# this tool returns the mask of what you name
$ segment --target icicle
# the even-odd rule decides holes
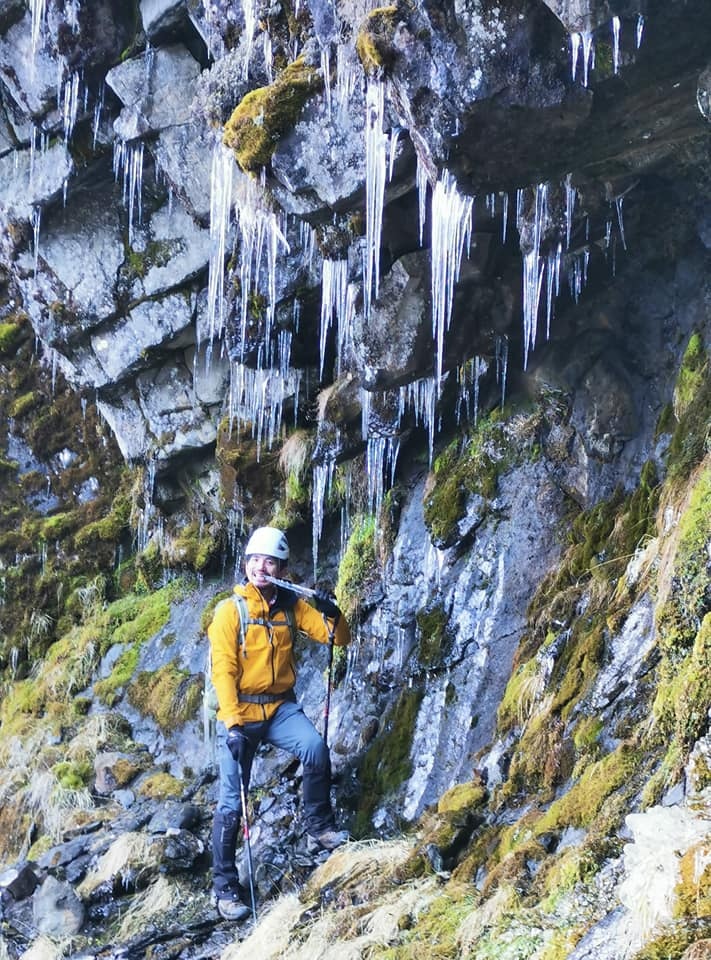
[[[366,91],[366,122],[365,126],[366,146],[366,239],[364,271],[364,303],[366,315],[368,315],[371,301],[378,296],[379,286],[380,248],[384,194],[386,175],[386,158],[388,138],[383,132],[385,85],[383,81],[369,78]]]
[[[622,211],[622,208],[624,200],[624,194],[615,198],[615,204],[616,208],[621,242],[624,250],[627,250],[626,246],[624,226]]]
[[[429,184],[426,170],[418,155],[417,159],[416,176],[416,186],[418,194],[419,224],[420,247],[423,245],[424,229],[426,218],[426,212],[427,192]]]
[[[321,323],[320,330],[320,358],[319,377],[323,380],[327,335],[334,315],[337,317],[339,331],[344,322],[347,311],[348,267],[348,259],[338,260],[324,259],[322,267]]]
[[[321,59],[321,69],[324,85],[324,92],[327,112],[329,117],[331,116],[332,108],[331,73],[330,64],[330,48],[327,46],[321,48],[320,61]]]
[[[78,113],[81,78],[78,72],[73,72],[64,84],[61,100],[62,104],[64,139],[68,143],[76,123]]]
[[[351,344],[351,333],[356,312],[359,291],[357,283],[349,283],[346,292],[345,312],[343,316],[339,315],[338,326],[336,367],[337,376],[341,374],[347,352]]]
[[[636,46],[638,50],[642,43],[645,24],[645,19],[641,12],[638,16],[636,27]]]
[[[31,222],[33,233],[33,251],[34,273],[36,279],[38,271],[39,247],[39,239],[41,219],[41,206],[37,205],[32,208],[31,217]]]
[[[450,324],[455,285],[458,279],[464,247],[469,245],[471,239],[473,198],[460,195],[454,178],[445,169],[433,192],[432,205],[432,220],[431,275],[433,336],[436,344],[436,378],[439,390],[443,371],[444,335]]]
[[[565,207],[566,229],[566,249],[569,249],[571,238],[577,192],[575,188],[572,184],[572,175],[568,174],[565,179],[564,188],[565,186]]]
[[[530,251],[523,256],[523,300],[524,370],[527,366],[529,352],[535,348],[537,331],[537,319],[545,262],[540,259],[540,246],[547,214],[548,185],[544,183],[536,186],[533,220],[533,234]]]
[[[408,407],[413,409],[416,426],[423,426],[428,432],[429,463],[431,467],[433,458],[434,438],[437,425],[436,416],[437,384],[434,377],[421,379],[400,387],[399,403],[401,419]]]
[[[368,485],[368,500],[370,513],[377,518],[380,516],[386,483],[386,478],[389,474],[389,487],[393,486],[400,442],[398,437],[387,436],[385,437],[375,436],[368,438],[366,449],[366,473]]]
[[[459,367],[457,373],[459,384],[459,391],[456,409],[456,421],[458,425],[461,420],[461,409],[465,409],[467,419],[472,419],[475,426],[478,421],[480,379],[488,371],[488,364],[483,357],[477,355],[472,359],[467,361]],[[473,400],[473,411],[470,407],[470,399]]]
[[[592,31],[583,31],[582,36],[583,60],[583,86],[587,88],[589,79],[589,74],[595,65],[595,54],[594,37]]]
[[[354,92],[360,75],[346,44],[342,43],[336,47],[336,77],[335,98],[340,110],[347,108]]]
[[[551,320],[554,312],[554,302],[559,290],[560,263],[561,261],[562,247],[559,242],[555,252],[549,252],[547,260],[546,287],[547,291],[546,324],[546,340],[550,339]]]
[[[31,13],[31,41],[33,58],[35,57],[38,48],[42,26],[45,18],[46,8],[46,0],[29,0],[29,4]]]
[[[273,49],[271,36],[268,31],[265,30],[263,34],[263,50],[264,64],[268,82],[270,85],[273,81]]]
[[[613,72],[615,75],[619,73],[620,57],[620,39],[621,21],[619,16],[613,16],[611,24],[612,28],[613,42]]]
[[[496,381],[501,384],[501,407],[503,411],[505,403],[506,386],[508,365],[508,338],[504,335],[496,336],[495,347]]]
[[[255,0],[242,0],[241,6],[244,19],[244,29],[240,39],[243,47],[243,78],[247,81],[249,74],[249,66],[257,23],[257,19],[256,4]]]
[[[142,188],[144,145],[141,141],[137,144],[130,144],[123,141],[116,141],[114,145],[113,164],[114,175],[117,180],[123,173],[123,204],[128,207],[129,244],[133,239],[134,213],[137,209],[137,221],[140,225],[142,218]]]
[[[143,478],[143,498],[144,504],[139,516],[136,534],[136,548],[139,553],[146,549],[149,543],[150,522],[154,514],[153,497],[156,472],[156,461],[151,457],[147,460]]]
[[[507,239],[508,219],[508,214],[509,198],[508,193],[502,193],[502,243],[505,244]]]
[[[230,414],[229,429],[231,433],[235,419],[239,433],[247,424],[251,425],[251,433],[257,444],[256,459],[260,460],[262,447],[265,442],[270,450],[281,432],[283,405],[287,397],[297,389],[301,373],[295,370],[291,371],[288,377],[283,377],[281,369],[253,369],[242,364],[231,364],[231,375],[229,397],[229,410]]]
[[[207,331],[197,330],[198,346],[205,338],[205,332],[210,343],[222,334],[224,327],[224,276],[227,240],[230,222],[234,160],[232,153],[218,141],[213,147],[210,186],[210,252],[208,274]],[[207,362],[209,367],[209,355]]]
[[[312,550],[314,577],[316,579],[319,545],[322,532],[326,501],[331,489],[332,482],[335,466],[335,459],[330,458],[325,463],[314,463],[312,487]]]
[[[571,43],[571,65],[572,81],[574,82],[576,78],[578,58],[583,35],[577,32],[572,32],[570,37]]]
[[[274,211],[268,208],[263,189],[263,184],[245,175],[238,181],[238,199],[234,207],[241,236],[240,278],[241,282],[241,344],[243,350],[246,343],[248,307],[251,293],[257,290],[266,247],[266,260],[267,288],[264,295],[267,301],[264,340],[267,347],[266,363],[271,364],[271,335],[276,303],[276,272],[278,251],[280,244],[287,254],[291,251],[285,236],[286,224]]]
[[[401,130],[398,126],[391,132],[388,143],[388,156],[389,160],[388,165],[388,171],[387,176],[388,182],[392,181],[393,176],[399,138]]]
[[[105,90],[105,83],[102,81],[98,98],[95,104],[93,117],[92,140],[92,149],[96,148],[99,131],[100,131],[101,117],[103,111]]]

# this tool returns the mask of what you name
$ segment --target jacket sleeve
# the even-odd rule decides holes
[[[228,599],[218,605],[208,630],[211,652],[211,679],[216,692],[219,706],[217,717],[229,728],[239,722],[239,716],[237,693],[241,671],[238,652],[238,614],[234,603]]]
[[[294,605],[295,620],[297,628],[305,633],[313,640],[326,644],[329,640],[329,628],[333,628],[333,619],[328,619],[325,623],[323,615],[303,599],[299,598]],[[335,646],[347,646],[351,640],[350,629],[345,617],[341,615],[336,626],[334,640]]]

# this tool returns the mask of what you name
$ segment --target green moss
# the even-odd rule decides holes
[[[106,516],[91,522],[78,531],[75,537],[75,544],[78,550],[90,549],[99,542],[117,544],[119,543],[124,532],[128,530],[131,513],[131,504],[128,496],[119,494],[114,498],[110,511]]]
[[[53,767],[52,771],[57,781],[61,787],[67,790],[78,790],[87,786],[92,782],[94,775],[94,769],[92,764],[88,760],[71,762],[69,761],[62,761]]]
[[[641,949],[631,956],[630,960],[680,960],[689,946],[693,943],[711,936],[711,922],[705,918],[693,923],[686,919],[677,921],[664,927],[661,931],[656,931],[653,939],[647,942]]]
[[[172,662],[164,665],[154,672],[141,672],[131,680],[127,690],[128,699],[142,714],[151,716],[163,730],[170,731],[196,716],[202,699],[204,684],[203,678],[178,668],[176,663]]]
[[[363,20],[356,39],[356,51],[366,74],[381,76],[394,62],[396,53],[393,43],[394,32],[401,17],[399,6],[395,4],[389,6],[379,7],[371,11]]]
[[[159,772],[148,777],[139,784],[136,788],[136,792],[141,796],[156,800],[161,800],[171,798],[181,798],[185,788],[185,782],[166,772]]]
[[[209,626],[212,621],[216,607],[222,600],[231,596],[233,592],[230,588],[216,594],[208,603],[203,610],[201,616],[200,625],[201,633],[206,634]]]
[[[93,687],[94,695],[101,701],[109,706],[113,706],[118,702],[125,687],[129,682],[134,674],[140,653],[140,644],[134,644],[122,653],[117,660],[109,676],[96,682]]]
[[[549,808],[535,824],[535,833],[539,836],[547,831],[564,829],[569,826],[578,827],[588,827],[601,811],[604,801],[624,785],[630,786],[630,782],[634,774],[638,772],[641,758],[640,750],[629,744],[623,743],[615,751],[589,766],[578,781],[563,795],[551,804]]]
[[[75,528],[77,521],[76,514],[68,512],[62,512],[49,517],[41,524],[40,531],[40,535],[43,540],[50,541],[57,540],[67,535],[71,530]]]
[[[269,86],[250,91],[235,109],[225,126],[223,141],[233,151],[240,168],[247,172],[257,172],[268,164],[280,138],[296,124],[302,109],[309,98],[323,86],[323,80],[318,71],[305,63],[301,57],[286,67],[277,79]]]
[[[448,653],[452,642],[452,638],[447,612],[438,604],[433,604],[419,611],[416,616],[416,620],[420,638],[418,652],[420,663],[425,667],[430,668],[442,664]]]
[[[339,606],[350,623],[357,623],[360,605],[364,592],[376,582],[378,575],[378,565],[376,560],[375,537],[375,518],[361,516],[354,519],[349,540],[340,563],[335,593]]]
[[[464,517],[469,496],[479,494],[485,502],[494,497],[497,491],[498,477],[510,468],[519,453],[507,440],[503,424],[498,422],[496,418],[490,417],[482,421],[461,441],[457,439],[451,442],[435,460],[424,497],[424,515],[425,523],[435,545],[444,548],[452,545],[459,537],[459,523]]]
[[[175,557],[182,563],[189,565],[195,572],[203,572],[220,554],[223,547],[223,542],[220,530],[217,525],[206,525],[196,521],[183,529],[174,542]]]
[[[653,713],[659,724],[663,733],[673,734],[679,744],[690,746],[702,735],[707,726],[709,704],[711,700],[711,613],[707,613],[697,633],[690,653],[681,661],[667,658],[662,667],[662,676],[658,685],[653,707]]]
[[[595,715],[582,717],[577,724],[573,736],[573,742],[577,750],[581,752],[587,752],[596,747],[601,733],[604,727],[604,724],[601,718]]]
[[[359,767],[359,781],[361,788],[361,798],[356,820],[355,835],[367,835],[371,832],[370,819],[378,804],[386,797],[393,794],[410,776],[412,769],[410,750],[418,712],[424,692],[421,688],[404,689],[389,715],[382,732],[371,745],[363,757]]]
[[[707,357],[702,338],[698,332],[693,332],[690,338],[683,356],[674,392],[674,410],[677,420],[681,420],[690,407],[699,391],[703,388],[703,382],[707,374]]]
[[[674,410],[677,421],[667,453],[668,477],[673,480],[686,478],[709,450],[709,440],[708,425],[711,420],[711,377],[709,373],[709,358],[700,336],[695,333],[690,339],[680,369],[674,393]]]
[[[439,814],[453,814],[477,809],[484,803],[488,795],[486,788],[480,780],[474,780],[453,786],[441,796],[437,804],[437,810]]]
[[[522,725],[528,717],[533,703],[536,697],[540,692],[540,667],[537,659],[533,658],[527,662],[517,667],[510,677],[497,711],[497,729],[499,733],[503,734],[515,727]]]
[[[11,405],[10,410],[10,415],[14,418],[20,418],[39,405],[43,400],[36,390],[32,390],[16,398]]]
[[[0,323],[0,354],[4,354],[9,353],[15,349],[21,340],[23,332],[21,324],[7,322],[5,323]]]

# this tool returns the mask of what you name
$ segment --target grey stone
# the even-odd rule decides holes
[[[32,152],[28,149],[6,153],[0,157],[0,215],[13,220],[29,220],[34,208],[60,195],[73,169],[73,161],[62,144],[56,144],[45,149]],[[40,230],[40,242],[43,237]]]
[[[83,926],[85,915],[83,904],[70,884],[58,880],[52,876],[48,876],[33,896],[33,918],[39,932],[57,938],[70,937],[78,933]]]
[[[187,17],[187,9],[186,0],[141,0],[140,9],[143,26],[147,36],[151,38],[165,31],[169,31],[179,26]]]
[[[179,201],[171,205],[166,204],[154,213],[143,227],[136,229],[132,244],[134,257],[142,261],[140,273],[133,281],[131,287],[131,297],[137,299],[155,295],[183,285],[206,269],[210,255],[210,232],[198,226]]]
[[[0,39],[0,77],[20,111],[27,115],[38,116],[45,114],[50,107],[56,105],[57,87],[57,67],[53,57],[46,52],[41,43],[34,52],[32,46],[32,24],[29,10],[22,21],[13,25]]]
[[[206,124],[200,121],[192,122],[169,127],[163,130],[158,138],[151,146],[156,165],[173,190],[186,204],[195,217],[201,221],[206,222],[210,214],[212,146],[214,139]]]
[[[177,45],[150,50],[111,69],[106,76],[106,81],[126,107],[122,114],[122,127],[133,124],[138,135],[159,131],[167,127],[188,122],[191,118],[191,106],[196,81],[201,67],[184,46]]]

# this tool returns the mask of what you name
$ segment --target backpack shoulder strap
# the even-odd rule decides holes
[[[236,593],[232,595],[232,599],[236,608],[239,622],[239,644],[242,649],[243,655],[246,659],[246,628],[250,621],[247,604],[244,598],[240,595]]]

